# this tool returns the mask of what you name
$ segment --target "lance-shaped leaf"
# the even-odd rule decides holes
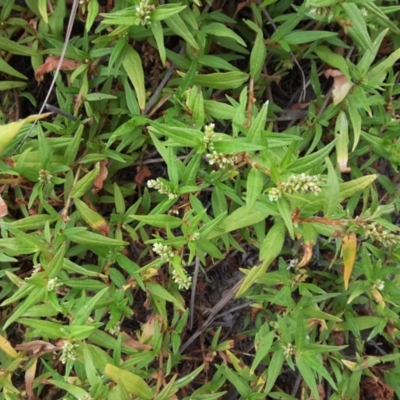
[[[284,222],[278,222],[270,229],[267,235],[264,240],[260,250],[260,260],[263,260],[263,263],[259,266],[254,266],[245,278],[236,296],[239,297],[249,289],[257,279],[264,275],[269,266],[280,253],[284,242],[285,236],[286,226]]]
[[[150,388],[142,378],[135,374],[131,372],[117,367],[111,364],[107,364],[104,371],[104,375],[106,376],[116,383],[124,386],[128,393],[146,400],[149,399],[149,400],[153,398],[153,394]]]
[[[77,198],[75,200],[75,205],[78,211],[85,222],[93,229],[105,236],[109,236],[109,229],[107,221],[99,214],[86,205],[84,202]]]
[[[39,115],[32,115],[22,120],[17,122],[13,122],[2,126],[0,126],[0,153],[4,151],[10,143],[18,134],[21,128],[26,124],[37,120],[46,118],[48,116],[52,113],[46,113]]]
[[[124,49],[125,53],[122,63],[125,70],[127,74],[135,89],[138,102],[140,108],[142,111],[145,107],[146,101],[146,97],[144,79],[144,74],[141,59],[138,53],[130,46],[126,45]]]
[[[352,272],[355,260],[357,248],[357,240],[356,236],[354,232],[346,234],[342,237],[342,249],[344,268],[344,286],[347,291],[348,288],[349,280]]]
[[[336,147],[337,159],[338,165],[341,172],[350,172],[351,169],[347,166],[348,158],[348,146],[349,142],[348,129],[348,123],[346,115],[342,110],[338,116],[336,121],[335,130],[335,135],[337,139],[336,143]]]

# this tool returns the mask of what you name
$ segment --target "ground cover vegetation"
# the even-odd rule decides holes
[[[399,328],[400,293],[399,244],[399,111],[400,7],[397,1],[339,0],[274,0],[254,1],[206,0],[159,1],[143,0],[0,0],[0,216],[0,399],[317,399],[400,399]]]

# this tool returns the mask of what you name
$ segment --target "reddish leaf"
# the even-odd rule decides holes
[[[137,173],[135,177],[135,183],[139,185],[142,185],[145,179],[151,176],[152,175],[148,167],[146,166],[138,166],[136,170],[137,170]]]
[[[107,168],[108,160],[103,160],[101,161],[100,162],[100,168],[98,176],[94,179],[92,193],[97,193],[103,188],[103,184],[108,175],[108,170]]]
[[[52,71],[56,70],[60,59],[60,57],[56,56],[51,56],[46,59],[44,64],[40,65],[35,74],[35,79],[39,84],[43,79],[43,75]],[[61,65],[60,70],[67,71],[74,70],[83,64],[74,60],[63,58]]]
[[[8,215],[8,209],[7,205],[0,195],[0,218],[4,217],[4,216]]]

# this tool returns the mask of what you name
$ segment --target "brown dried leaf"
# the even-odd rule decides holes
[[[143,184],[144,180],[152,175],[148,167],[146,166],[138,166],[136,169],[137,173],[134,180],[136,184],[141,185]]]
[[[35,74],[35,79],[39,84],[43,79],[43,75],[51,72],[57,69],[58,64],[61,57],[55,56],[49,56],[46,60],[44,64],[40,65]],[[63,58],[61,65],[60,70],[67,71],[74,70],[83,64],[74,60]]]
[[[38,357],[44,354],[49,353],[56,351],[58,351],[62,349],[62,347],[56,346],[48,342],[47,342],[40,340],[35,340],[30,342],[19,344],[15,346],[15,349],[19,351],[28,351],[32,352],[31,356],[34,356]]]
[[[304,254],[302,260],[297,264],[296,269],[299,269],[303,267],[309,263],[312,257],[313,250],[314,244],[312,243],[303,243],[302,247],[304,251]]]
[[[1,196],[0,194],[0,218],[4,217],[4,216],[8,215],[8,209],[7,205]]]
[[[123,344],[129,347],[140,350],[151,350],[152,348],[152,346],[148,344],[141,343],[138,341],[132,338],[129,339],[123,342]]]
[[[100,162],[100,168],[98,176],[94,179],[92,193],[97,193],[103,188],[103,184],[108,175],[108,170],[107,168],[108,160],[103,160],[101,161]]]
[[[25,389],[29,400],[39,400],[39,399],[35,394],[33,390],[33,384],[36,372],[37,366],[37,358],[36,358],[26,371],[25,374]]]
[[[333,69],[328,69],[324,72],[325,78],[334,78],[334,83],[332,95],[333,99],[333,104],[335,105],[341,102],[347,95],[352,85],[341,71]]]

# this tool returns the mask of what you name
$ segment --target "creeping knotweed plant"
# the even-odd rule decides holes
[[[160,256],[161,260],[165,262],[169,262],[172,258],[174,255],[174,254],[169,246],[161,244],[162,243],[155,243],[153,246],[153,251]]]
[[[155,5],[149,4],[149,0],[141,0],[139,4],[136,8],[136,15],[141,21],[142,26],[143,25],[151,24],[150,17],[151,12],[155,9]]]
[[[302,194],[313,193],[316,195],[322,190],[319,186],[324,180],[318,175],[308,175],[303,173],[301,174],[293,174],[285,181],[280,182],[276,188],[270,189],[268,194],[270,201],[276,201],[280,198],[282,193],[291,194]]]
[[[76,359],[76,349],[78,345],[72,341],[68,340],[65,340],[64,343],[62,353],[60,359],[60,360],[64,365],[68,360],[73,361]]]
[[[146,183],[149,188],[153,188],[157,190],[160,194],[164,194],[168,196],[168,198],[172,200],[173,199],[177,198],[179,196],[174,193],[158,178],[155,180],[150,180]]]

